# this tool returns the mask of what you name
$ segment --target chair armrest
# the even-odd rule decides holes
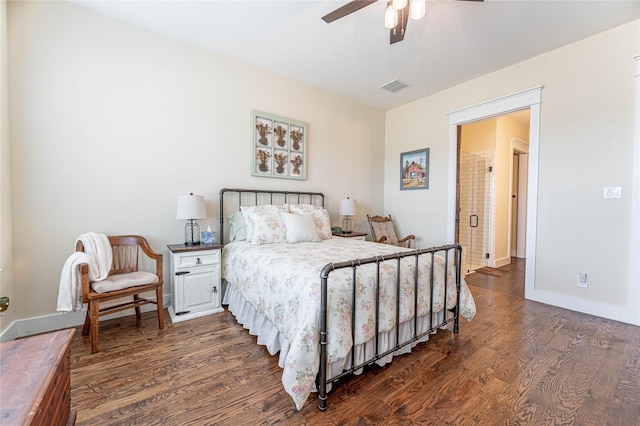
[[[88,303],[89,300],[87,296],[90,291],[90,285],[88,273],[88,264],[85,263],[78,266],[80,270],[81,288],[81,298],[83,303]]]
[[[411,234],[403,238],[398,240],[399,243],[403,243],[409,240],[411,240],[415,239],[415,236]]]
[[[377,240],[374,242],[380,243],[384,243],[387,239],[387,237],[386,236],[382,236]]]
[[[156,260],[156,274],[161,282],[163,279],[163,255],[154,251],[150,246],[144,237],[140,237],[139,246],[141,248],[145,255],[152,259]]]
[[[88,273],[88,263],[77,265],[80,271],[81,289],[81,299],[83,303],[88,303],[89,300],[87,296],[90,291],[90,283]],[[79,240],[77,240],[75,250],[77,252],[84,252],[84,247],[83,243]]]

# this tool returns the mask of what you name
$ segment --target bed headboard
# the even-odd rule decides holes
[[[224,218],[237,211],[239,211],[241,206],[252,206],[270,204],[270,205],[287,203],[296,204],[304,204],[302,203],[317,205],[324,207],[324,194],[319,192],[299,191],[268,190],[264,189],[236,189],[224,188],[220,190],[220,215],[219,242],[224,244],[225,226]]]

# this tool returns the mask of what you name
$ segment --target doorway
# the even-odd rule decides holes
[[[458,134],[457,209],[458,218],[457,225],[457,241],[463,247],[462,262],[464,272],[468,274],[482,267],[501,267],[511,263],[511,259],[517,255],[521,258],[525,258],[527,190],[519,185],[526,185],[527,177],[519,175],[520,171],[526,173],[528,169],[527,164],[528,143],[522,139],[528,139],[529,131],[529,109],[464,124],[460,128]]]
[[[448,113],[449,121],[449,135],[448,220],[447,235],[448,241],[453,242],[457,240],[459,218],[457,209],[458,181],[457,171],[459,158],[457,145],[460,126],[475,121],[529,108],[530,112],[528,170],[527,192],[528,198],[526,209],[527,213],[526,240],[525,298],[533,299],[535,295],[535,275],[536,253],[538,173],[540,133],[540,122],[542,86],[537,86],[532,88],[466,107]]]

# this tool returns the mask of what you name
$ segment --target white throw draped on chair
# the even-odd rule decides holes
[[[84,247],[85,252],[75,252],[69,256],[64,265],[61,273],[57,305],[57,310],[64,312],[78,311],[82,309],[82,304],[80,284],[80,276],[78,266],[82,264],[88,264],[88,269],[89,277],[92,282],[104,280],[108,275],[111,268],[113,257],[112,249],[108,237],[104,234],[100,234],[89,232],[79,236],[75,242],[81,241]]]

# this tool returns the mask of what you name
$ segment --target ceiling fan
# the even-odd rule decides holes
[[[390,29],[390,45],[403,40],[406,30],[409,16],[416,20],[422,18],[425,13],[425,0],[389,0],[385,12],[385,27]],[[326,23],[330,23],[359,10],[377,1],[378,0],[353,0],[322,17]],[[482,2],[485,0],[460,0],[463,1],[471,1]]]

